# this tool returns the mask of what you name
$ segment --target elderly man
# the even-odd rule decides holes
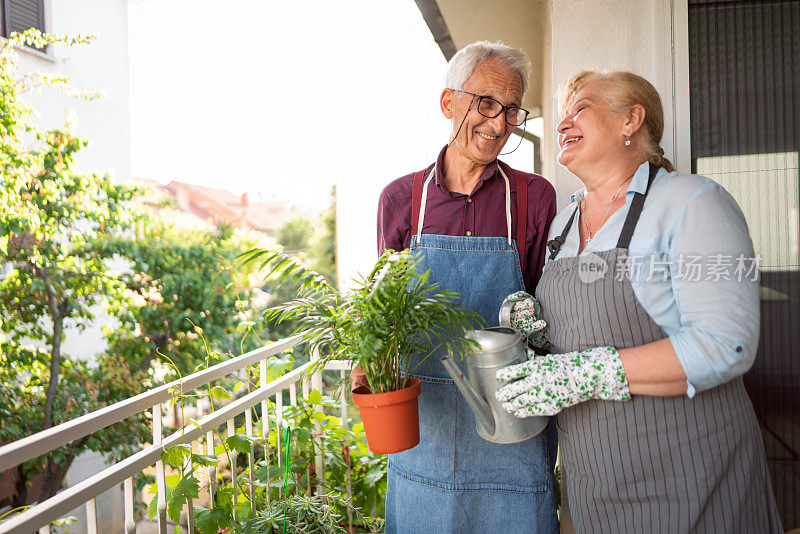
[[[528,84],[529,61],[525,53],[500,43],[480,42],[470,44],[450,59],[440,100],[442,114],[453,124],[449,143],[442,149],[435,163],[422,171],[395,180],[382,191],[378,209],[378,244],[380,250],[412,248],[422,256],[422,268],[430,270],[430,282],[462,294],[462,304],[480,314],[489,325],[496,325],[500,305],[507,295],[524,289],[533,294],[543,266],[549,224],[556,212],[554,188],[540,176],[517,171],[496,159],[515,127],[523,124],[529,112],[520,107]],[[386,532],[554,532],[558,531],[554,477],[555,435],[552,426],[534,438],[518,444],[494,444],[478,437],[473,414],[440,362],[440,353],[433,354],[430,365],[419,365],[414,376],[423,381],[420,402],[420,445],[390,456],[386,508]]]

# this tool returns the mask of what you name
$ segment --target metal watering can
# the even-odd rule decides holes
[[[476,342],[480,348],[465,356],[469,380],[467,380],[456,363],[449,357],[442,358],[442,363],[476,415],[476,430],[482,438],[495,443],[516,443],[532,438],[541,432],[547,425],[548,417],[540,417],[518,418],[504,410],[501,402],[496,399],[495,392],[506,383],[497,382],[495,374],[498,369],[509,365],[526,361],[527,357],[525,339],[515,328],[500,326],[481,330],[471,330],[466,333],[466,337]]]

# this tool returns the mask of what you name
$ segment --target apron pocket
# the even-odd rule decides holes
[[[537,493],[552,490],[554,465],[550,457],[548,442],[549,428],[545,429],[535,437],[519,443],[505,444],[496,443],[485,440],[477,433],[474,414],[465,400],[459,394],[458,405],[458,426],[456,434],[455,480],[458,488],[468,490],[500,490]]]
[[[389,455],[388,462],[389,468],[408,479],[453,490],[454,482],[454,463],[456,448],[455,419],[456,421],[455,405],[460,394],[452,380],[411,374],[410,376],[422,380],[419,402],[420,443],[411,449]]]

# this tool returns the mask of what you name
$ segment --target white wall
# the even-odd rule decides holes
[[[78,100],[53,89],[42,89],[39,94],[32,95],[34,105],[40,113],[41,124],[45,126],[62,126],[68,113],[73,112],[77,117],[77,131],[91,140],[90,146],[81,153],[78,163],[80,169],[110,172],[116,180],[122,181],[130,179],[130,133],[127,4],[126,0],[45,0],[46,29],[49,33],[94,35],[98,38],[91,44],[71,47],[53,46],[46,55],[26,52],[20,53],[20,68],[22,72],[42,72],[68,75],[76,87],[104,93],[103,99],[91,101]]]
[[[666,156],[674,162],[680,171],[688,172],[688,58],[680,55],[686,48],[679,45],[686,39],[685,28],[681,28],[681,12],[685,12],[685,5],[675,5],[676,14],[672,12],[671,2],[664,0],[551,0],[551,37],[550,57],[552,89],[550,93],[550,124],[545,125],[545,137],[550,126],[549,141],[552,159],[545,158],[545,176],[551,177],[556,189],[560,209],[568,203],[570,194],[581,187],[580,182],[554,160],[558,152],[555,127],[559,119],[555,94],[556,89],[573,74],[583,69],[606,70],[629,70],[646,78],[659,90],[665,110],[665,133],[662,143]],[[677,51],[672,46],[673,39],[678,44]],[[679,126],[676,134],[675,122],[686,127]]]

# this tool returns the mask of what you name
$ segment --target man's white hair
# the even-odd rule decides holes
[[[452,89],[463,89],[463,85],[478,65],[489,59],[496,59],[502,62],[519,75],[522,87],[522,95],[524,96],[528,87],[528,80],[530,73],[530,61],[528,56],[524,51],[513,48],[501,42],[477,41],[461,49],[450,59],[445,76],[445,87]]]

